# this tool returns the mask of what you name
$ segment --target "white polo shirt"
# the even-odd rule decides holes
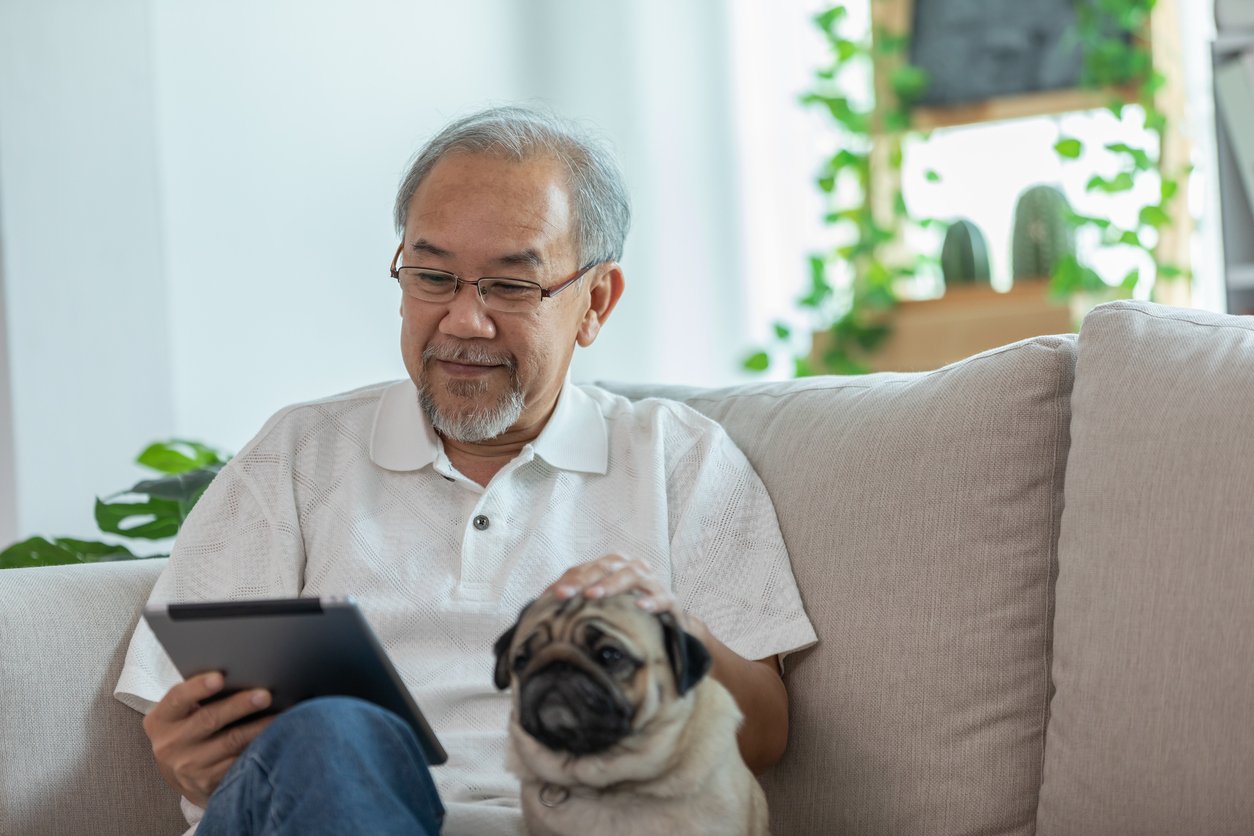
[[[817,640],[798,593],[771,502],[757,474],[718,424],[681,404],[655,399],[633,402],[598,388],[567,383],[543,432],[484,487],[456,471],[422,411],[411,380],[365,388],[280,411],[218,475],[182,527],[172,555],[150,596],[150,603],[352,594],[449,754],[449,762],[432,770],[447,813],[445,834],[519,833],[518,784],[503,766],[510,697],[494,688],[492,646],[526,604],[571,566],[612,553],[643,559],[670,581],[680,606],[704,619],[712,633],[744,658],[758,659],[799,650]],[[144,713],[181,679],[142,619],[131,642],[115,697]],[[192,822],[200,811],[185,804]]]

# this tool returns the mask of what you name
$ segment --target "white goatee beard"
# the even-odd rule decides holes
[[[495,355],[477,347],[441,348],[430,346],[423,351],[423,375],[417,386],[419,403],[434,428],[442,435],[455,441],[473,443],[484,441],[500,436],[518,421],[525,405],[515,361],[507,355]],[[473,364],[504,365],[511,376],[509,389],[497,404],[459,412],[444,411],[432,394],[426,372],[429,362],[433,359]],[[447,385],[448,393],[459,398],[472,399],[486,395],[486,387],[479,381],[452,380]]]

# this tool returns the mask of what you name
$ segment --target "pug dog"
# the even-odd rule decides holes
[[[563,600],[548,592],[524,608],[517,621],[495,644],[495,685],[502,690],[513,687],[507,766],[520,780],[524,822],[530,836],[674,834],[721,836],[769,836],[765,794],[739,754],[736,735],[743,716],[729,692],[708,674],[712,660],[703,643],[684,631],[672,613],[650,614],[638,607],[631,593],[594,600],[579,596]]]

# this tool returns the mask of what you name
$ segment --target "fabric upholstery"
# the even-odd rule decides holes
[[[167,836],[187,829],[175,793],[164,784],[155,768],[139,714],[114,700],[112,689],[121,668],[125,649],[143,602],[165,561],[160,559],[119,563],[0,571],[0,681],[4,697],[0,724],[0,836],[71,836],[96,833]]]
[[[630,396],[658,395],[680,399],[721,422],[755,466],[772,496],[806,606],[821,642],[786,662],[791,708],[790,742],[784,761],[764,777],[776,834],[1028,834],[1033,832],[1048,709],[1052,570],[1061,511],[1075,345],[1073,336],[1039,338],[995,350],[933,372],[846,378],[828,377],[719,390],[610,386]]]
[[[1095,308],[1081,327],[1059,562],[1053,699],[1039,816],[1039,834],[1229,834],[1254,832],[1254,319],[1136,303],[1116,303]]]

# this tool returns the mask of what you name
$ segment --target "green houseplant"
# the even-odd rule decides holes
[[[100,531],[121,539],[147,541],[167,540],[175,535],[195,504],[230,456],[198,442],[175,439],[151,444],[138,455],[136,463],[160,475],[156,478],[142,480],[127,490],[96,501],[94,515]],[[136,554],[126,544],[61,537],[48,538],[36,536],[14,544],[0,552],[0,568],[19,568],[162,557],[166,554]]]
[[[904,254],[904,230],[910,225],[931,226],[934,219],[910,217],[901,191],[900,176],[905,142],[926,140],[927,132],[911,130],[911,106],[928,90],[928,74],[908,62],[909,40],[905,34],[877,29],[861,35],[848,27],[850,0],[835,2],[812,18],[831,50],[832,62],[816,71],[813,89],[801,96],[802,103],[827,110],[838,129],[837,152],[820,164],[815,182],[829,204],[823,220],[839,231],[843,244],[811,256],[807,288],[794,304],[809,323],[819,350],[810,352],[788,322],[774,323],[775,346],[792,354],[795,377],[824,373],[855,374],[867,371],[864,360],[890,335],[897,280],[911,277],[920,264],[936,261],[936,254]],[[1148,42],[1143,38],[1156,0],[1087,0],[1076,3],[1077,19],[1070,36],[1083,45],[1084,61],[1081,86],[1109,96],[1109,110],[1119,116],[1131,104],[1144,113],[1144,127],[1162,137],[1168,118],[1157,108],[1156,94],[1166,81],[1154,67]],[[1139,209],[1137,229],[1121,229],[1112,219],[1066,211],[1072,235],[1084,227],[1100,229],[1102,246],[1131,246],[1146,251],[1155,260],[1157,279],[1185,276],[1187,271],[1157,256],[1158,232],[1171,224],[1181,179],[1190,170],[1168,171],[1159,153],[1119,141],[1104,148],[1123,159],[1124,169],[1110,179],[1093,174],[1086,189],[1093,194],[1129,193],[1142,175],[1159,178],[1155,198]],[[1105,290],[1128,296],[1141,277],[1135,269],[1113,289],[1074,254],[1063,250],[1047,275],[1053,297],[1063,299]],[[1083,164],[1087,152],[1079,138],[1063,137],[1054,146],[1059,158],[1071,164]],[[869,104],[850,89],[850,78],[873,78],[875,65],[888,68],[886,76],[872,82],[874,93]],[[742,361],[745,369],[761,372],[771,366],[774,350],[757,349]],[[876,153],[887,165],[889,177],[874,177]],[[935,183],[940,176],[929,170],[927,179]]]

